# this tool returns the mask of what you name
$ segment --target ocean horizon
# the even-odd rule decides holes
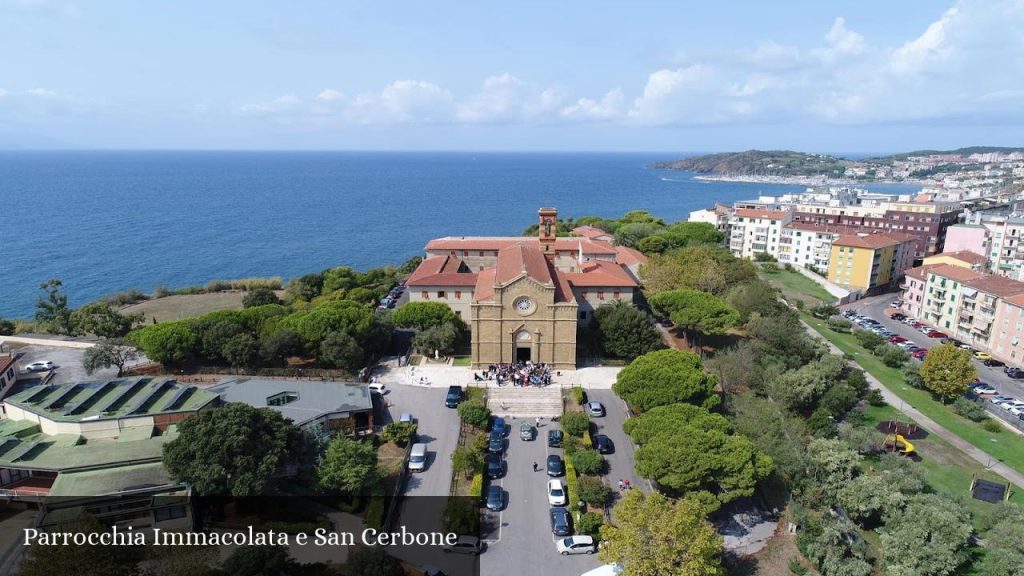
[[[669,221],[685,220],[689,212],[720,202],[802,190],[800,185],[698,181],[690,173],[646,168],[650,163],[689,155],[657,152],[409,152],[153,151],[0,151],[0,193],[5,221],[0,230],[4,281],[0,286],[0,317],[32,317],[40,284],[51,278],[61,278],[74,307],[108,294],[133,289],[149,293],[157,286],[180,287],[220,279],[262,276],[289,278],[339,265],[362,269],[398,263],[421,253],[429,239],[452,235],[516,235],[535,222],[538,207],[555,206],[564,217],[598,216],[617,217],[630,210],[646,210]],[[880,184],[865,186],[878,191],[912,191],[919,185]]]

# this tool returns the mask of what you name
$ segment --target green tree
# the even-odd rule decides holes
[[[68,296],[63,290],[63,282],[58,279],[51,279],[40,285],[40,290],[46,294],[37,298],[35,315],[35,319],[47,332],[71,336],[75,336],[75,326],[72,320],[72,312],[68,305]]]
[[[594,476],[583,476],[578,479],[577,485],[578,497],[572,496],[576,500],[581,500],[591,506],[604,506],[608,501],[611,495],[611,490],[600,477]],[[588,533],[579,527],[578,530],[582,533]]]
[[[27,547],[27,553],[17,573],[27,576],[50,576],[68,574],[84,576],[135,576],[141,573],[137,564],[144,559],[145,548],[136,546],[106,546],[82,544],[78,545],[72,543],[68,545],[47,546],[37,545]],[[88,534],[110,533],[110,529],[99,521],[95,516],[83,512],[80,516],[59,526],[61,532]]]
[[[884,515],[893,514],[906,503],[906,495],[893,486],[890,478],[885,474],[864,474],[853,479],[840,489],[838,496],[838,501],[851,519],[863,526],[873,527],[879,523]]]
[[[665,238],[659,235],[645,237],[639,240],[634,247],[641,252],[647,255],[654,254],[662,254],[669,246],[669,245]]]
[[[599,340],[604,351],[611,356],[631,360],[641,355],[664,347],[661,334],[648,314],[638,309],[626,301],[618,300],[598,307],[594,312],[594,320]]]
[[[327,335],[320,345],[318,359],[323,364],[342,368],[351,372],[357,371],[364,365],[365,359],[364,351],[353,337],[343,332],[335,332]]]
[[[266,493],[266,489],[274,475],[293,459],[301,447],[302,439],[298,429],[277,412],[267,408],[256,408],[240,403],[231,403],[222,408],[201,412],[178,423],[179,436],[163,446],[163,463],[173,479],[190,483],[202,495],[228,494],[235,496],[252,496]]]
[[[145,319],[142,313],[125,315],[114,309],[110,304],[103,302],[93,302],[74,311],[71,316],[71,321],[77,333],[92,334],[104,338],[120,338],[125,336],[136,326],[141,324]]]
[[[134,331],[128,335],[128,340],[138,346],[149,359],[160,363],[166,368],[179,364],[193,357],[198,346],[199,340],[186,321],[174,321],[151,325]]]
[[[125,365],[138,359],[138,352],[136,348],[126,344],[123,340],[115,339],[113,340],[105,340],[85,350],[83,357],[83,367],[88,376],[99,370],[116,366],[118,370],[117,377],[123,376]]]
[[[309,302],[321,294],[324,282],[323,274],[308,274],[291,280],[286,288],[286,292],[291,300],[297,300]]]
[[[613,390],[628,403],[634,411],[641,413],[657,406],[685,402],[711,408],[718,404],[718,396],[714,395],[715,378],[703,370],[698,356],[692,352],[672,349],[649,352],[637,358],[619,372]]]
[[[15,326],[14,322],[5,319],[0,316],[0,336],[13,335],[15,331]]]
[[[678,403],[655,407],[637,416],[627,419],[623,426],[623,430],[629,435],[636,444],[643,445],[655,437],[663,435],[675,435],[677,430],[681,427],[687,427],[699,429],[703,431],[715,430],[725,433],[730,432],[731,428],[729,420],[722,415],[713,413],[700,406],[682,403]]]
[[[233,367],[250,367],[254,366],[258,363],[259,355],[259,344],[255,337],[247,333],[240,333],[228,339],[224,344],[220,355]]]
[[[816,407],[819,398],[839,380],[847,363],[840,357],[833,355],[827,355],[796,370],[787,371],[777,378],[771,386],[774,395],[783,400],[788,408],[798,412],[811,410]]]
[[[690,499],[672,500],[658,493],[645,496],[640,490],[631,490],[616,504],[613,523],[601,526],[600,533],[603,543],[598,555],[602,562],[624,564],[623,576],[663,576],[671,574],[685,574],[689,576],[721,576],[724,572],[721,566],[722,540],[705,519],[706,511],[700,503]]]
[[[839,519],[826,517],[819,520],[808,521],[799,537],[802,549],[810,560],[814,562],[824,576],[869,576],[872,572],[872,567],[867,558],[867,548],[863,541],[856,534],[856,530],[846,522]]]
[[[397,326],[407,328],[414,328],[422,330],[447,323],[454,323],[457,319],[455,313],[447,304],[440,302],[432,302],[418,301],[408,303],[395,310],[392,315],[392,321]]]
[[[753,312],[758,312],[764,315],[775,316],[785,307],[779,299],[779,291],[767,282],[756,279],[731,288],[725,298],[726,303],[737,311],[740,315],[740,322],[746,323]]]
[[[944,576],[954,574],[969,558],[967,549],[972,531],[968,512],[955,502],[936,494],[919,494],[910,498],[907,505],[886,518],[885,526],[880,535],[882,556],[885,562],[887,575]]]
[[[267,363],[271,365],[284,365],[289,357],[301,355],[304,347],[302,339],[295,330],[287,328],[280,328],[260,339],[260,357]]]
[[[641,240],[658,232],[659,228],[653,224],[645,222],[638,222],[634,223],[628,223],[618,227],[614,235],[615,243],[620,246],[635,247]]]
[[[329,443],[323,460],[317,468],[317,477],[321,486],[329,490],[336,490],[356,494],[376,484],[380,478],[377,452],[372,444],[339,436]]]
[[[810,475],[825,493],[833,495],[849,483],[853,478],[859,468],[863,458],[857,451],[852,449],[840,440],[819,438],[812,441],[808,446],[807,450],[811,465]]]
[[[566,434],[577,437],[581,437],[589,430],[590,420],[586,413],[582,412],[566,412],[561,418],[561,425]]]
[[[466,423],[481,429],[485,429],[490,420],[491,412],[483,403],[475,400],[471,400],[460,403],[457,409],[458,414],[462,422]]]
[[[247,292],[243,299],[243,308],[250,308],[272,304],[281,304],[282,302],[277,296],[274,291],[269,288],[263,287],[259,287]]]
[[[454,353],[456,347],[462,336],[460,328],[453,322],[446,322],[442,324],[426,328],[415,335],[412,342],[413,346],[422,354],[432,357],[436,354],[440,356],[448,356]]]
[[[246,332],[246,328],[237,318],[223,319],[210,315],[206,315],[196,320],[193,324],[193,329],[199,336],[201,342],[202,356],[212,362],[221,362],[226,360],[224,354],[225,347],[231,339]]]
[[[649,299],[650,304],[659,314],[667,316],[679,327],[687,331],[695,331],[705,334],[721,334],[740,321],[740,313],[710,293],[688,289],[680,289],[656,294]]]
[[[385,440],[392,442],[399,446],[403,447],[415,439],[418,427],[415,422],[391,422],[384,427],[382,431],[382,435]]]
[[[605,465],[605,459],[596,450],[590,449],[576,451],[571,457],[574,468],[581,474],[595,475],[600,474]]]
[[[855,329],[852,333],[862,347],[870,351],[885,343],[886,341],[882,336],[870,331],[861,329]]]
[[[961,349],[950,344],[946,344],[930,349],[920,367],[919,372],[925,386],[931,391],[942,398],[944,402],[961,395],[966,391],[968,385],[976,379],[977,372],[971,360],[971,353],[967,350]]]
[[[462,473],[466,479],[472,478],[473,474],[479,471],[483,463],[480,451],[466,446],[457,446],[451,455],[453,471],[456,473]]]

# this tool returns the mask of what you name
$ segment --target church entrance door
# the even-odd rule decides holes
[[[517,347],[515,351],[515,362],[524,362],[531,361],[531,347]]]

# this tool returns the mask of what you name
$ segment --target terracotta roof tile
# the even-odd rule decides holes
[[[572,232],[574,236],[583,237],[592,239],[600,237],[612,237],[612,234],[604,230],[591,226],[580,226],[573,229]]]
[[[525,244],[539,247],[539,239],[535,237],[447,237],[430,240],[426,246],[426,250],[471,251],[497,251],[516,244]],[[578,237],[556,237],[554,245],[555,249],[561,251],[581,251],[586,255],[601,254],[614,255],[616,250],[610,243]]]
[[[473,293],[474,301],[479,302],[493,301],[495,293],[494,289],[496,269],[492,267],[483,270],[477,274],[477,281]]]
[[[591,261],[584,264],[580,272],[572,273],[562,273],[573,286],[586,287],[636,287],[637,283],[619,264],[602,261]]]
[[[968,250],[963,250],[955,252],[945,252],[930,256],[927,258],[935,258],[944,256],[954,258],[956,259],[972,265],[979,265],[987,263],[988,259],[984,256]]]
[[[616,254],[616,263],[627,266],[631,266],[637,264],[645,264],[649,259],[641,252],[632,248],[624,246],[615,246]]]
[[[471,272],[462,260],[449,256],[438,256],[425,259],[409,277],[406,281],[406,286],[473,286],[476,282],[476,274]]]
[[[928,270],[928,274],[934,274],[961,282],[965,282],[983,277],[985,274],[958,266],[947,264],[939,264]]]
[[[845,234],[840,236],[833,241],[833,246],[844,246],[874,249],[897,245],[914,239],[915,237],[904,233],[894,232],[879,233],[859,235]]]
[[[3,374],[7,369],[15,364],[16,360],[14,356],[7,356],[3,357],[0,357],[0,374]]]
[[[928,271],[939,266],[942,266],[942,264],[929,264],[908,269],[904,271],[905,276],[924,280]]]
[[[734,215],[738,217],[756,218],[780,220],[792,214],[788,211],[776,211],[761,209],[738,208],[734,211]]]
[[[553,283],[549,269],[547,259],[541,250],[537,247],[529,246],[524,243],[517,243],[499,251],[496,263],[496,272],[495,283],[503,285],[525,274],[541,284],[549,285]]]
[[[963,282],[964,285],[995,296],[1004,297],[1014,296],[1024,294],[1024,282],[1017,281],[1006,277],[994,275],[985,275],[978,278]]]

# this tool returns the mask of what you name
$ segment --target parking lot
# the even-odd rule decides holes
[[[886,295],[862,300],[845,307],[844,310],[853,310],[877,321],[891,332],[904,338],[922,348],[928,349],[941,344],[940,340],[929,337],[912,327],[889,318],[886,313],[894,299],[894,295]],[[1024,400],[1024,380],[1013,379],[1006,375],[1003,367],[991,367],[978,360],[973,360],[979,379],[996,389],[1001,395]],[[994,415],[1018,427],[1023,423],[1005,410],[997,408],[990,402],[985,402],[986,408]]]
[[[90,376],[86,374],[83,365],[84,349],[52,346],[34,345],[5,344],[5,350],[7,346],[15,353],[24,354],[18,362],[19,370],[31,363],[49,361],[55,364],[54,376],[50,382],[59,384],[64,383],[79,382],[116,377],[117,368],[102,369]],[[45,376],[45,371],[34,374],[40,377]]]
[[[416,419],[418,426],[418,441],[427,444],[427,464],[424,471],[410,475],[405,492],[407,496],[429,496],[448,497],[452,471],[450,455],[454,450],[458,439],[459,425],[457,411],[444,406],[446,389],[414,386],[397,386],[390,386],[385,398],[391,405],[389,409],[391,419],[397,421],[401,413],[409,413]]]
[[[502,488],[506,498],[506,508],[498,513],[485,510],[483,536],[490,546],[481,557],[481,573],[489,574],[516,572],[538,576],[551,575],[581,574],[601,565],[596,555],[580,555],[560,556],[555,549],[556,537],[551,534],[545,465],[548,454],[564,455],[563,449],[547,447],[547,432],[552,429],[559,429],[559,424],[544,420],[534,441],[524,441],[519,438],[519,426],[524,420],[510,419],[504,459],[506,464],[505,476],[492,482]],[[608,465],[607,480],[614,488],[620,478],[629,479],[635,487],[642,487],[633,471],[633,448],[622,430],[622,423],[626,417],[624,404],[609,390],[589,391],[589,398],[604,403],[606,416],[592,419],[592,433],[607,435],[613,440],[615,453],[605,455]],[[533,462],[538,463],[539,471],[533,472]]]

